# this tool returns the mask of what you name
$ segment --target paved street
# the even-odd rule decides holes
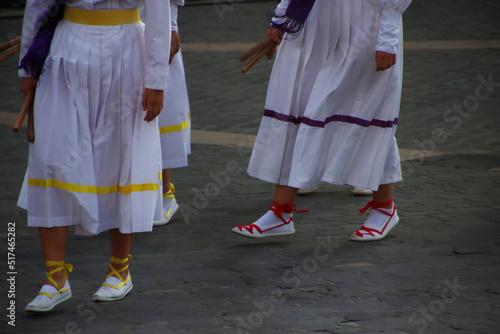
[[[83,333],[87,334],[186,333],[257,333],[268,334],[311,333],[468,333],[497,334],[500,326],[500,2],[492,0],[416,0],[404,15],[405,43],[403,96],[397,138],[403,160],[404,181],[396,185],[394,195],[401,221],[386,239],[371,243],[353,243],[348,236],[365,221],[356,212],[370,199],[352,195],[351,187],[326,185],[316,192],[298,197],[297,207],[310,212],[295,214],[295,236],[254,240],[232,234],[231,227],[251,223],[268,209],[274,186],[247,176],[246,169],[261,117],[272,62],[263,58],[246,74],[240,73],[239,51],[262,39],[266,26],[266,15],[277,1],[224,3],[214,0],[206,5],[189,5],[180,10],[179,23],[191,105],[193,144],[188,167],[172,171],[180,210],[169,225],[136,236],[131,254],[135,257],[131,268],[134,290],[121,302],[93,303],[91,297],[106,275],[109,258],[108,234],[91,237],[76,236],[70,229],[66,260],[75,266],[70,278],[74,297],[47,314],[27,314],[23,308],[37,293],[46,275],[37,230],[26,226],[26,212],[15,206],[27,163],[28,149],[24,127],[17,135],[11,129],[22,103],[14,58],[0,64],[0,256],[5,261],[0,272],[0,333],[38,334]],[[0,44],[20,34],[22,22],[19,9],[0,10]],[[8,274],[8,227],[15,223],[15,274]],[[9,302],[15,301],[15,327],[8,324]],[[7,280],[15,281],[15,289]]]

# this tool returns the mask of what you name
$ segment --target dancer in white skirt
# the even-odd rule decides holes
[[[164,109],[160,114],[158,118],[161,139],[163,186],[163,211],[160,219],[154,221],[153,226],[160,226],[169,223],[172,217],[177,211],[179,207],[175,197],[175,188],[171,181],[171,169],[188,166],[187,157],[190,152],[190,130],[191,128],[189,110],[189,102],[183,63],[183,58],[180,49],[180,36],[179,38],[177,19],[178,7],[184,5],[184,0],[170,0],[171,12],[171,37],[170,60],[168,82],[168,88],[166,92]]]
[[[65,246],[68,226],[75,226],[77,234],[95,235],[108,230],[111,242],[111,259],[108,273],[102,286],[92,297],[98,301],[109,301],[121,299],[132,289],[128,260],[134,233],[152,231],[153,217],[159,191],[161,164],[158,124],[156,117],[163,107],[163,92],[167,85],[170,33],[169,4],[164,1],[148,0],[67,0],[64,15],[57,25],[52,40],[48,42],[51,48],[38,81],[33,70],[36,66],[24,63],[36,51],[43,34],[37,32],[44,22],[51,22],[60,1],[28,0],[24,19],[21,58],[22,90],[26,97],[36,89],[34,107],[36,140],[30,147],[28,168],[18,204],[28,211],[28,226],[38,227],[47,269],[47,278],[38,296],[25,309],[29,311],[45,312],[71,297],[71,290],[67,276],[72,267],[65,262]],[[139,6],[145,9],[145,23],[140,21]]]
[[[402,15],[412,0],[283,0],[278,6],[266,36],[271,36],[279,45],[284,31],[288,32],[281,43],[270,79],[264,114],[247,172],[252,176],[277,185],[271,209],[253,224],[235,227],[232,231],[244,236],[256,238],[294,234],[292,213],[298,189],[315,187],[322,182],[373,190],[373,200],[360,210],[361,214],[371,208],[370,214],[362,227],[351,235],[351,239],[357,241],[381,240],[399,220],[392,198],[393,184],[402,179],[398,149],[394,135],[398,121],[402,81]]]

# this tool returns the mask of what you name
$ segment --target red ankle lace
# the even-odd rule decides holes
[[[363,215],[369,208],[376,209],[382,208],[382,207],[390,205],[393,203],[393,199],[392,195],[389,201],[382,203],[378,203],[371,201],[368,202],[364,208],[358,209],[360,215]]]
[[[274,214],[284,222],[288,224],[291,220],[287,222],[282,218],[283,213],[289,214],[293,212],[308,212],[308,210],[302,210],[298,211],[295,205],[291,203],[286,203],[282,205],[274,201],[273,201],[271,206],[270,209]]]

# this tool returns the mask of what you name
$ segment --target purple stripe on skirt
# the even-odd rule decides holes
[[[283,114],[278,112],[266,109],[264,112],[264,116],[274,118],[281,121],[285,121],[293,123],[297,125],[299,124],[303,124],[315,127],[320,127],[324,128],[327,123],[334,122],[341,122],[354,124],[365,127],[374,126],[385,128],[391,128],[398,124],[398,118],[396,118],[392,121],[386,121],[375,119],[371,120],[367,120],[355,117],[344,115],[333,115],[326,118],[325,121],[314,120],[306,117],[297,117],[290,115]]]

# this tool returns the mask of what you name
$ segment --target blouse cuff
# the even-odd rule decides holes
[[[149,67],[147,70],[147,75],[146,84],[145,88],[156,90],[165,90],[167,87],[168,68],[166,68],[162,66],[157,66],[159,67]]]
[[[381,51],[393,54],[396,54],[397,52],[399,41],[399,35],[401,27],[402,19],[402,14],[394,10],[388,9],[384,9],[381,16],[377,41],[376,46],[376,51]]]
[[[274,12],[274,16],[271,20],[271,22],[278,25],[283,23],[286,22],[286,18],[285,14],[290,2],[290,0],[282,0],[278,5],[276,8]]]
[[[26,78],[30,77],[24,68],[20,69],[18,69],[18,76],[22,78]]]

